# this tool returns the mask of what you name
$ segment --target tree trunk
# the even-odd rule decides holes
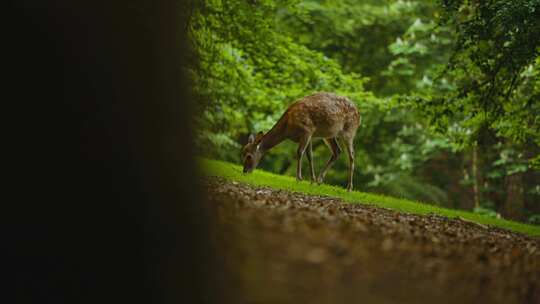
[[[472,210],[474,207],[474,177],[472,173],[472,156],[473,154],[469,151],[464,151],[462,154],[462,164],[461,168],[462,172],[461,185],[461,197],[458,208],[466,210]]]
[[[515,173],[505,178],[506,198],[502,207],[501,214],[506,218],[516,220],[522,220],[523,218],[524,201],[523,180],[523,173]]]
[[[483,187],[482,169],[480,165],[480,161],[478,157],[478,145],[473,146],[472,163],[473,186],[474,200],[474,207],[472,208],[476,208],[480,207],[480,203],[482,199],[481,194],[481,189],[479,188]]]

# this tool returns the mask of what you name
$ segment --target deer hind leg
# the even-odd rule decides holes
[[[312,135],[308,134],[302,137],[301,137],[299,141],[299,145],[297,151],[297,168],[296,177],[298,181],[299,181],[303,180],[302,175],[302,159],[305,151],[311,139],[311,136]]]
[[[353,178],[355,163],[354,139],[354,136],[349,136],[351,137],[345,137],[343,138],[347,152],[349,161],[349,169],[347,190],[350,192],[353,188]]]
[[[311,182],[316,182],[316,178],[313,161],[312,160],[312,139],[311,139],[308,144],[306,151],[306,155],[310,166],[311,178]]]
[[[324,139],[324,141],[332,151],[332,155],[321,172],[317,180],[318,184],[323,182],[328,169],[330,168],[333,163],[334,163],[341,152],[341,148],[340,148],[336,138],[332,138],[328,139]]]

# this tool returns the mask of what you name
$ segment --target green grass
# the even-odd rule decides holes
[[[342,188],[325,184],[319,185],[312,184],[308,181],[297,182],[293,177],[274,174],[260,170],[256,170],[252,173],[247,175],[243,174],[240,166],[226,162],[201,158],[199,161],[204,175],[213,176],[219,176],[229,180],[248,184],[256,186],[263,186],[314,195],[322,195],[340,198],[349,203],[358,203],[367,204],[413,214],[427,214],[431,213],[452,218],[459,217],[463,219],[486,225],[490,225],[526,234],[532,236],[540,236],[540,226],[530,225],[502,219],[498,219],[460,210],[449,209],[427,204],[381,195],[356,191],[348,192]]]

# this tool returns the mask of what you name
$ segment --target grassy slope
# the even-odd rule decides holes
[[[495,226],[527,234],[533,236],[540,236],[540,226],[536,226],[500,219],[492,218],[469,212],[458,210],[448,209],[435,206],[392,197],[356,191],[348,192],[344,189],[339,187],[327,185],[316,185],[312,184],[308,181],[298,182],[293,177],[278,175],[258,170],[248,175],[244,175],[240,166],[225,162],[206,159],[200,159],[200,164],[204,175],[219,176],[231,180],[258,186],[265,186],[277,189],[281,189],[309,194],[337,197],[351,203],[364,203],[409,213],[418,214],[425,214],[432,213],[452,218],[459,217],[482,224]]]

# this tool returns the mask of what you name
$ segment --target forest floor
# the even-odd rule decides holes
[[[310,195],[245,184],[216,177],[204,177],[203,182],[207,195],[209,207],[214,219],[211,232],[217,259],[222,269],[218,277],[223,288],[223,303],[540,303],[540,239],[522,234],[457,218],[449,218],[433,214],[417,215],[364,204],[349,204],[337,198],[318,195]]]
[[[242,168],[236,164],[215,160],[201,158],[199,161],[202,173],[207,176],[219,176],[233,181],[240,182],[256,186],[262,186],[310,195],[321,195],[339,198],[346,202],[356,204],[367,204],[380,207],[413,214],[422,215],[434,214],[451,218],[459,218],[485,225],[502,228],[526,234],[532,236],[540,237],[540,226],[523,223],[500,218],[491,217],[484,215],[468,211],[445,208],[432,203],[418,202],[396,197],[389,196],[355,190],[356,191],[348,192],[343,188],[337,185],[321,184],[315,184],[308,181],[297,182],[294,177],[276,174],[260,170],[256,170],[250,174],[242,174]]]

